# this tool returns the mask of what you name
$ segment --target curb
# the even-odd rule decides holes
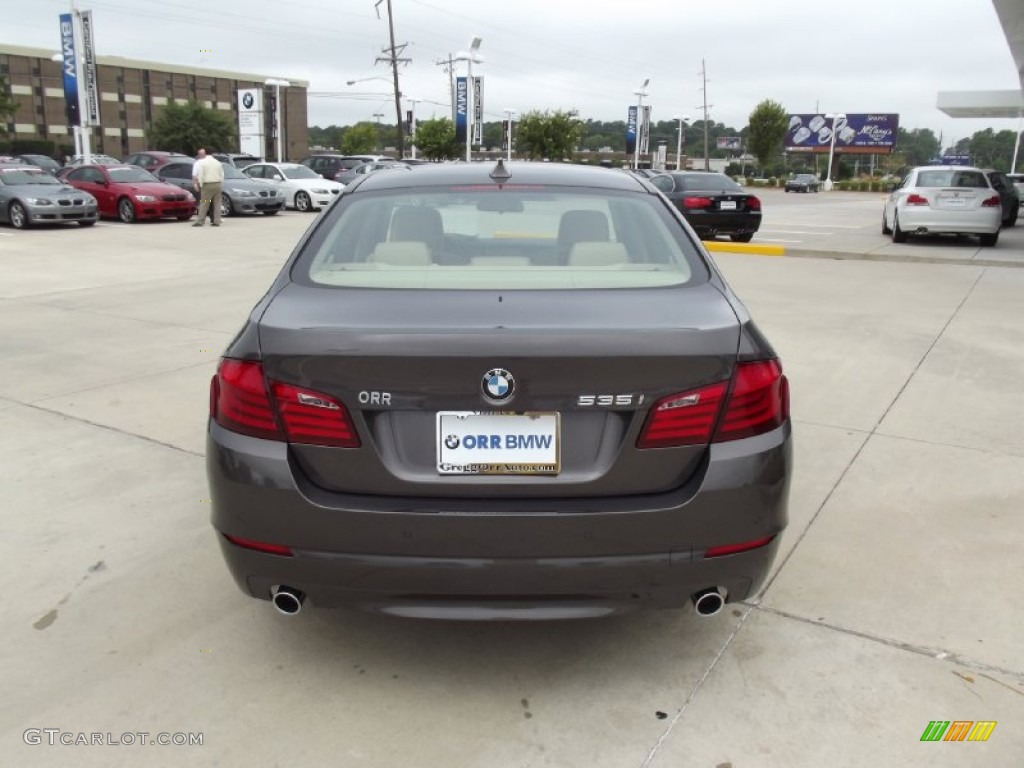
[[[786,255],[786,251],[783,246],[739,243],[727,243],[719,241],[702,241],[707,251],[722,252],[742,253],[754,255],[773,256],[782,256]]]

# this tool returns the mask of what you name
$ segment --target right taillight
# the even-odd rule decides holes
[[[674,394],[660,399],[652,406],[637,442],[637,447],[642,449],[671,447],[737,440],[770,431],[787,421],[789,410],[788,382],[777,360],[738,363],[731,382],[719,382],[702,388]]]
[[[329,395],[275,381],[267,382],[260,362],[223,359],[211,383],[210,415],[215,422],[228,430],[263,439],[324,446],[352,448],[359,447],[360,443],[348,412],[342,403]]]
[[[769,431],[783,424],[789,416],[789,400],[788,381],[782,372],[781,364],[774,360],[739,363],[734,374],[733,384],[724,416],[714,438],[715,443],[749,437]]]
[[[982,204],[983,207],[1000,207],[1001,203],[999,196],[995,195],[983,201]]]

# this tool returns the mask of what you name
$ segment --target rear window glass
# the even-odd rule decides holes
[[[976,188],[988,188],[989,184],[984,174],[979,171],[968,171],[949,169],[942,169],[938,170],[919,171],[915,186],[928,188],[947,187]]]
[[[742,188],[737,183],[725,176],[717,174],[699,174],[691,176],[685,176],[679,175],[673,176],[676,188],[681,191],[692,191],[697,190],[719,192],[742,192]]]
[[[634,193],[508,185],[499,191],[493,186],[436,188],[355,194],[338,202],[310,240],[292,275],[321,285],[355,287],[437,289],[523,289],[624,288],[678,285],[689,282],[695,273],[705,276],[695,245],[658,196]]]

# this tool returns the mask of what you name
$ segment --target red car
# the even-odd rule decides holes
[[[99,217],[117,218],[126,223],[131,223],[140,219],[172,217],[187,221],[196,211],[195,199],[186,191],[171,184],[160,181],[150,173],[136,166],[121,164],[117,165],[84,165],[73,169],[63,177],[64,181],[72,186],[90,193],[97,199]]]

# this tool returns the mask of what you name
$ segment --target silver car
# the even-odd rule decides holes
[[[274,215],[284,208],[286,199],[284,193],[268,185],[251,179],[235,167],[221,161],[224,173],[221,197],[221,216],[230,216],[238,214],[253,214],[261,212],[267,215]],[[166,164],[154,172],[158,178],[195,194],[192,185],[192,173],[193,161],[181,161]]]
[[[882,234],[891,235],[894,243],[905,243],[910,235],[941,234],[978,235],[982,246],[991,247],[997,244],[1002,218],[1000,195],[992,187],[984,172],[978,168],[959,166],[924,166],[913,168],[887,199],[883,211]]]
[[[0,222],[6,222],[18,229],[23,229],[35,224],[47,223],[76,222],[82,226],[92,226],[98,219],[97,202],[91,194],[71,187],[40,168],[21,164],[0,164]]]

